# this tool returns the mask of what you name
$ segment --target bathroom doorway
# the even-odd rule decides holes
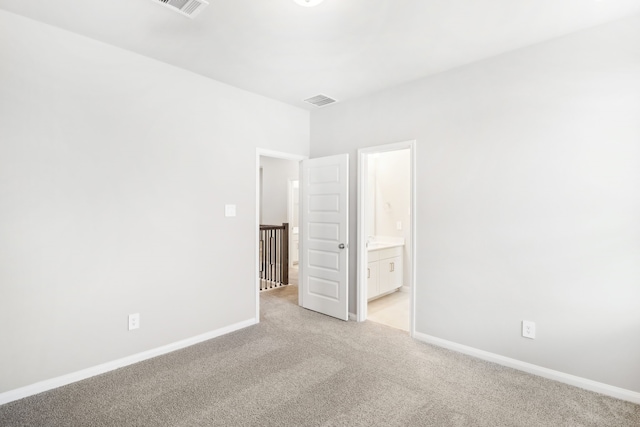
[[[415,241],[414,201],[415,185],[413,164],[415,145],[414,141],[403,143],[386,145],[359,150],[358,201],[358,247],[364,249],[358,251],[358,321],[369,320],[413,333],[413,313]]]

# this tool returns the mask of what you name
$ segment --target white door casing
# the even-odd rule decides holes
[[[299,288],[300,304],[305,308],[344,320],[348,320],[348,214],[349,157],[347,153],[328,157],[305,160],[301,161],[300,176],[300,260],[299,265],[300,283]]]

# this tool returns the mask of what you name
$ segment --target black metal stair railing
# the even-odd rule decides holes
[[[260,225],[259,255],[260,271],[260,290],[264,290],[287,285],[289,280],[289,224],[284,222],[281,226],[265,225]]]

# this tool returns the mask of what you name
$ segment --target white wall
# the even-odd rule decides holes
[[[289,181],[299,179],[299,162],[295,161],[264,156],[261,156],[260,160],[262,171],[262,201],[261,211],[262,213],[261,224],[270,225],[280,225],[288,221],[288,203]]]
[[[110,46],[0,11],[0,326],[0,393],[171,343],[254,318],[256,312],[254,271],[256,243],[255,220],[256,147],[303,155],[308,155],[309,114],[303,111]],[[127,332],[127,314],[141,313],[141,329]],[[224,203],[237,204],[238,217],[224,218]]]
[[[355,242],[356,148],[417,139],[417,276],[416,327],[418,332],[640,393],[640,141],[640,16],[635,17],[490,59],[363,98],[312,112],[311,128],[312,157],[347,152],[351,153],[351,242]],[[520,337],[520,321],[525,319],[537,322],[538,339],[530,340]],[[355,283],[355,250],[351,252],[351,283]],[[355,287],[350,288],[351,310],[355,311]]]
[[[367,155],[366,161],[367,163],[367,191],[365,197],[365,210],[364,214],[366,223],[366,227],[367,239],[376,235],[376,226],[375,222],[376,218],[375,211],[376,213],[376,175],[377,163],[376,158],[372,155]]]

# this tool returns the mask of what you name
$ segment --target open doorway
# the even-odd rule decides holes
[[[256,248],[257,262],[257,291],[256,308],[257,318],[259,318],[259,294],[277,288],[293,285],[297,288],[298,278],[298,262],[299,256],[296,236],[299,230],[297,206],[297,196],[299,173],[299,163],[304,157],[258,149],[256,157],[257,179],[257,192],[256,196],[257,210],[256,214],[257,230]]]
[[[255,275],[256,319],[260,319],[260,307],[261,295],[271,295],[271,293],[260,291],[260,219],[266,220],[264,212],[266,204],[261,201],[266,198],[262,189],[266,173],[261,158],[270,158],[292,160],[299,164],[299,239],[300,245],[299,256],[299,286],[289,286],[279,287],[274,291],[287,290],[285,298],[293,300],[290,290],[296,289],[298,299],[297,303],[304,308],[343,320],[348,320],[348,300],[349,252],[348,248],[349,154],[343,154],[311,159],[301,156],[265,150],[257,148],[256,153],[256,235]]]
[[[358,223],[358,237],[359,247],[365,249],[358,252],[358,321],[370,320],[413,333],[413,313],[415,241],[414,200],[415,188],[413,174],[414,142],[408,142],[375,147],[359,150],[359,166],[358,189],[359,194]]]

